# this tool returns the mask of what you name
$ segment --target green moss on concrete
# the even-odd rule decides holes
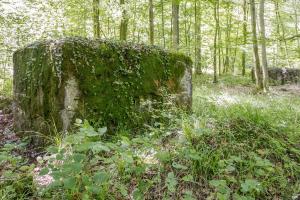
[[[55,124],[60,131],[64,125],[61,119],[62,110],[66,110],[66,85],[67,81],[74,77],[78,85],[80,94],[78,97],[78,104],[73,118],[84,118],[100,125],[116,126],[121,124],[127,126],[137,126],[142,123],[144,119],[139,113],[141,99],[150,99],[163,100],[161,92],[161,88],[166,88],[169,93],[178,93],[182,90],[180,81],[184,75],[186,68],[191,66],[191,59],[181,54],[173,53],[169,53],[159,48],[133,44],[96,40],[91,40],[80,38],[70,38],[61,40],[36,43],[16,52],[14,56],[15,73],[14,78],[14,90],[17,107],[22,111],[19,114],[21,121],[26,118],[29,123],[20,123],[20,129],[35,127],[42,124],[37,118]]]

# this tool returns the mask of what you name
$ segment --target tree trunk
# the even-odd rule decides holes
[[[214,75],[213,82],[216,83],[218,82],[217,77],[217,38],[218,34],[219,20],[217,16],[217,12],[219,12],[219,0],[215,0],[217,1],[214,4],[214,12],[215,26],[214,43],[214,56],[213,61]]]
[[[164,14],[164,0],[161,0],[161,16],[162,30],[163,47],[165,48],[166,47],[165,34],[165,26],[164,28],[165,23]]]
[[[298,14],[297,9],[298,3],[297,5],[297,0],[294,0],[294,6],[295,4],[294,8],[295,22],[295,31],[296,35],[299,35],[298,24]],[[298,36],[297,38],[297,45],[298,57],[300,57],[300,41]]]
[[[218,54],[218,68],[219,76],[221,76],[222,72],[222,68],[221,70],[222,66],[221,68],[222,61],[221,58],[222,60],[221,49],[223,48],[222,44],[223,46],[222,41],[222,35],[220,27],[220,14],[219,9],[218,7],[217,14],[218,25],[217,28],[218,30],[217,31],[218,35],[217,33],[217,42],[218,46],[217,44]]]
[[[246,72],[246,52],[247,36],[247,0],[244,0],[243,9],[243,15],[244,13],[243,22],[243,46],[244,44],[242,55],[242,75],[245,76]]]
[[[224,68],[226,73],[227,73],[230,67],[230,57],[229,53],[230,55],[231,39],[231,28],[232,22],[231,24],[232,20],[231,9],[229,8],[227,8],[227,19],[226,36],[226,43],[225,41],[226,46],[225,55],[225,59]],[[229,4],[228,6],[230,6]]]
[[[99,38],[100,36],[100,28],[99,13],[99,5],[100,1],[99,3],[100,0],[93,0],[93,28],[94,36],[95,38]]]
[[[172,46],[174,50],[178,50],[179,48],[179,2],[176,0],[172,0]]]
[[[150,44],[153,45],[154,43],[154,17],[153,4],[153,0],[149,0],[149,30]]]
[[[251,15],[252,31],[252,35],[253,49],[255,64],[255,73],[256,83],[257,89],[262,90],[263,88],[262,74],[260,64],[260,62],[258,50],[257,30],[256,27],[256,15],[255,0],[250,0],[251,10]]]
[[[120,39],[121,41],[125,41],[127,40],[127,36],[128,22],[128,18],[126,10],[124,7],[125,3],[125,0],[120,0],[120,4],[122,8],[122,17],[120,27]]]
[[[275,7],[277,18],[277,22],[279,27],[278,28],[281,26],[282,34],[282,39],[284,43],[284,46],[285,58],[287,62],[287,64],[290,68],[291,67],[288,55],[287,48],[287,44],[285,36],[285,28],[281,19],[281,15],[280,14],[278,2],[275,1]],[[281,29],[277,30],[280,31],[280,30]],[[280,32],[279,33],[280,35]]]
[[[236,33],[236,37],[234,51],[232,65],[232,71],[234,75],[235,71],[235,67],[236,59],[238,42],[239,36],[238,38],[239,34],[239,29],[240,31],[239,27],[239,23],[238,22],[237,32]]]
[[[201,1],[195,0],[194,3],[194,11],[195,17],[194,21],[195,28],[194,26],[195,38],[195,67],[196,73],[201,74],[202,72],[202,33],[201,25],[202,21],[202,10]],[[197,2],[199,2],[199,7],[197,6]],[[199,10],[199,14],[198,12]]]
[[[264,11],[264,8],[265,0],[260,0],[260,10],[259,15],[260,27],[261,45],[262,66],[263,78],[263,88],[266,93],[268,90],[268,66],[267,59],[266,46],[265,29]]]

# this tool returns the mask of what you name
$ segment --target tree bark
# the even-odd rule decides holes
[[[161,26],[162,30],[162,35],[163,45],[164,49],[166,46],[165,33],[165,29],[164,25],[165,26],[164,11],[164,0],[161,0],[161,18],[162,28]]]
[[[217,77],[217,38],[218,34],[219,20],[217,14],[219,11],[219,0],[216,0],[215,4],[214,2],[214,12],[215,26],[214,43],[214,52],[213,63],[214,75],[213,82],[216,83],[218,82]]]
[[[176,0],[172,0],[172,43],[173,49],[177,51],[179,48],[179,2]]]
[[[263,78],[263,89],[266,93],[268,90],[268,65],[267,60],[266,45],[265,28],[264,12],[264,8],[265,0],[260,0],[260,10],[259,15],[260,27],[261,45],[262,66]]]
[[[223,48],[222,39],[222,35],[220,25],[220,14],[219,9],[218,7],[217,14],[218,25],[217,28],[217,44],[218,54],[217,52],[218,56],[218,68],[219,76],[221,76],[222,72],[222,58],[221,51]]]
[[[243,20],[243,44],[244,46],[243,45],[242,60],[242,75],[245,76],[246,72],[246,52],[247,36],[247,0],[244,0],[243,7],[243,15],[244,13]]]
[[[100,28],[99,13],[99,6],[100,0],[93,0],[93,28],[94,36],[95,38],[99,38],[100,36]]]
[[[153,0],[149,0],[149,30],[150,44],[153,45],[154,43],[154,15],[153,4]]]
[[[227,8],[227,21],[226,34],[226,38],[225,45],[226,43],[225,52],[225,58],[224,69],[226,73],[227,73],[230,67],[230,57],[229,53],[230,55],[231,39],[231,33],[232,19],[231,8]],[[227,6],[230,7],[230,5]]]
[[[122,8],[122,17],[120,27],[120,39],[121,41],[125,41],[127,40],[127,36],[128,22],[128,18],[126,10],[124,7],[125,3],[125,0],[120,0],[120,4]]]
[[[282,36],[280,40],[283,40],[284,44],[284,50],[285,56],[287,63],[288,66],[291,67],[288,55],[287,48],[287,42],[285,36],[285,28],[283,22],[282,22],[280,13],[279,6],[278,2],[275,1],[275,7],[277,19],[278,27],[278,33],[280,36],[280,28],[279,30],[280,26],[282,31]]]
[[[195,43],[195,63],[195,67],[196,73],[201,74],[202,72],[202,31],[201,27],[202,19],[202,10],[201,1],[195,0],[194,3],[194,18],[195,16],[194,23],[195,27],[194,25],[195,39],[194,37]],[[199,7],[197,3],[197,2],[199,2]],[[199,14],[198,12],[199,10]]]
[[[253,51],[254,55],[255,67],[255,73],[256,83],[257,89],[262,90],[263,88],[262,73],[260,65],[260,62],[258,50],[257,30],[256,25],[256,15],[255,0],[250,0],[251,11],[251,15],[252,33]]]
[[[300,43],[299,36],[300,38],[298,27],[298,14],[297,9],[298,3],[297,5],[297,0],[294,0],[294,6],[295,4],[294,8],[295,22],[295,32],[297,36],[298,34],[298,37],[296,37],[297,41],[298,56],[300,57]]]

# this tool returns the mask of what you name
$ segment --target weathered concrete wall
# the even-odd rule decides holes
[[[95,124],[111,126],[123,125],[136,126],[145,120],[140,112],[140,104],[147,99],[163,101],[162,88],[166,88],[168,93],[177,95],[179,105],[190,108],[192,101],[192,82],[191,59],[181,54],[166,52],[156,47],[151,47],[144,45],[137,45],[79,38],[66,38],[66,39],[37,42],[15,52],[14,57],[14,104],[15,127],[19,130],[44,130],[54,125],[60,131],[69,129],[75,118],[82,118],[87,119]]]
[[[268,68],[269,81],[271,84],[278,85],[291,84],[295,84],[300,83],[300,69],[286,68]],[[255,81],[255,76],[253,68],[251,71],[252,80]]]
[[[269,79],[271,83],[277,84],[281,84],[294,83],[300,83],[300,69],[284,68],[269,68],[268,71],[269,75]]]

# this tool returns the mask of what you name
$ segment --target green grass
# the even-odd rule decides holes
[[[255,95],[251,94],[251,88],[238,88],[247,85],[248,80],[231,78],[229,83],[227,77],[221,79],[218,85],[210,84],[210,77],[205,77],[196,77],[198,86],[194,90],[194,112],[198,121],[196,126],[190,125],[192,134],[197,130],[207,130],[205,134],[195,135],[193,139],[193,143],[196,149],[206,155],[197,168],[202,175],[208,180],[212,179],[221,181],[223,185],[214,184],[216,187],[216,196],[237,195],[244,195],[250,198],[272,199],[277,196],[287,200],[300,192],[299,188],[300,166],[299,168],[300,156],[300,120],[299,116],[300,102],[299,97],[271,95]],[[260,185],[246,192],[243,188],[243,181],[249,180],[257,180]],[[203,162],[208,164],[200,166]],[[237,83],[232,86],[232,82]],[[234,86],[235,90],[230,89]]]
[[[62,139],[58,147],[56,143],[48,149],[48,153],[42,162],[49,165],[41,171],[44,175],[51,169],[55,176],[55,182],[49,187],[39,190],[33,196],[41,198],[72,199],[125,199],[132,195],[135,199],[274,199],[293,199],[300,195],[300,98],[294,95],[271,93],[267,95],[256,95],[252,94],[251,80],[247,78],[226,76],[221,78],[219,84],[213,85],[210,75],[194,76],[194,84],[193,113],[184,113],[169,105],[159,112],[154,112],[157,123],[142,130],[140,135],[134,134],[128,130],[121,130],[112,138],[105,135],[105,129],[95,130],[88,123],[78,124],[80,128],[77,132]],[[5,193],[8,183],[0,182],[0,189],[0,194]],[[63,164],[58,165],[58,160],[64,160]],[[55,158],[48,156],[56,152]]]

